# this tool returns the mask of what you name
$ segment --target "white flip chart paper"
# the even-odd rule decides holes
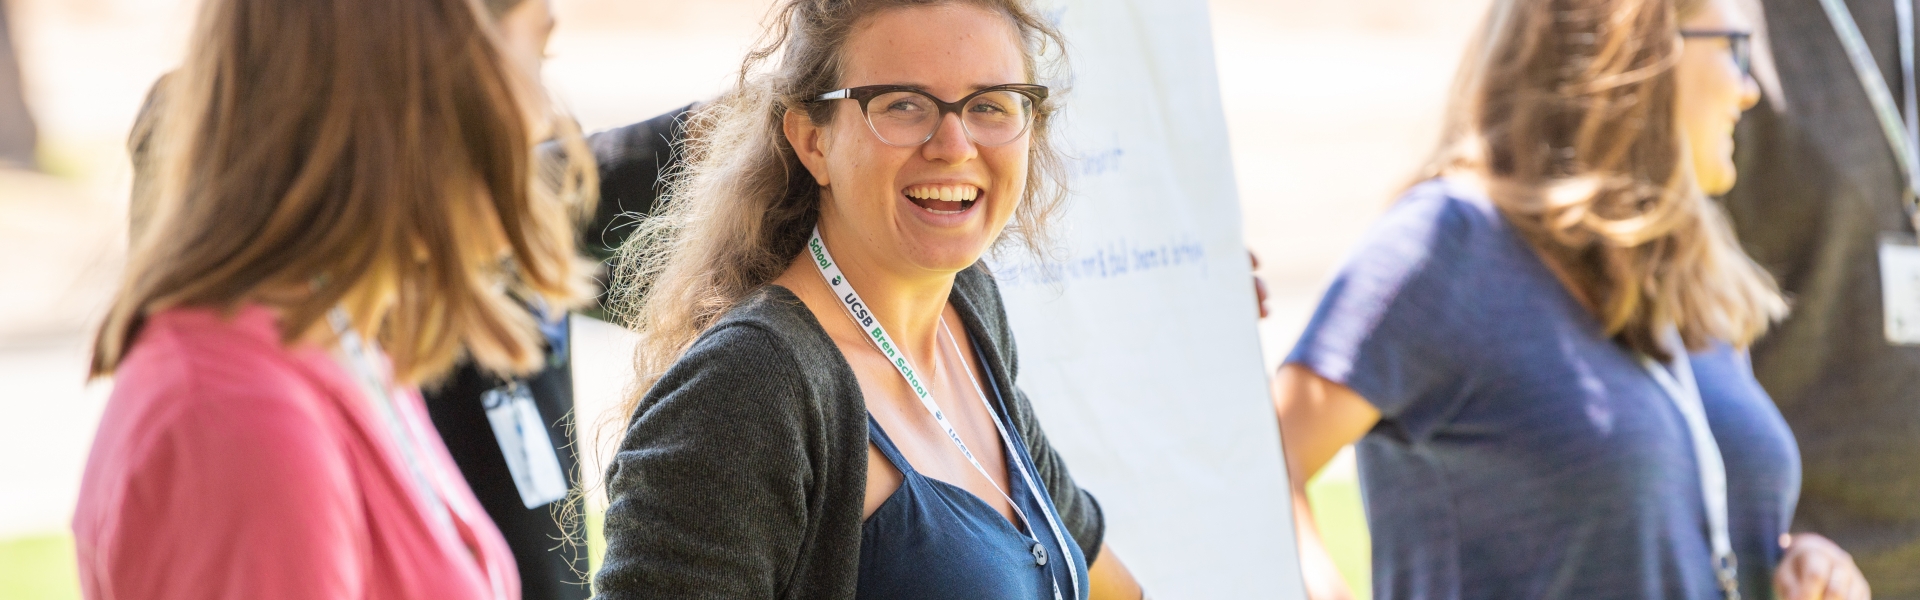
[[[1107,539],[1156,599],[1303,598],[1284,466],[1256,328],[1257,314],[1213,52],[1206,0],[1055,0],[1045,9],[1067,35],[1074,74],[1057,134],[1071,155],[1071,199],[1057,230],[1062,264],[1047,270],[1011,248],[989,261],[1003,290],[1019,349],[1019,384],[1031,398],[1051,440],[1065,458],[1079,483],[1100,498],[1108,521]]]

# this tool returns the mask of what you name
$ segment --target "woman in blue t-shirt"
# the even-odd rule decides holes
[[[1710,195],[1733,185],[1731,131],[1741,112],[1756,103],[1759,91],[1746,72],[1750,22],[1730,0],[1496,0],[1483,37],[1467,57],[1445,142],[1418,183],[1378,223],[1337,275],[1274,383],[1310,592],[1318,600],[1350,595],[1321,546],[1303,485],[1341,446],[1357,442],[1373,548],[1376,599],[1538,598],[1868,598],[1867,585],[1845,552],[1817,534],[1788,532],[1800,484],[1798,452],[1791,433],[1753,375],[1743,349],[1786,309],[1769,275],[1744,255]]]

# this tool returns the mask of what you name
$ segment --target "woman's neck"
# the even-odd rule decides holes
[[[865,306],[896,344],[902,345],[915,365],[928,364],[938,345],[938,327],[952,290],[955,274],[918,270],[879,258],[884,254],[871,251],[854,236],[835,236],[831,228],[823,228],[821,235],[834,262]],[[846,315],[845,300],[829,286],[808,253],[804,253],[776,282],[792,289],[798,287],[812,288],[833,302],[834,306],[817,308]],[[795,289],[804,299],[809,295]]]
[[[333,307],[346,310],[361,338],[370,340],[378,338],[377,324],[382,323],[394,304],[394,293],[384,286],[364,286],[358,290],[350,292]],[[298,307],[308,302],[314,294],[316,283],[268,284],[260,286],[245,296],[245,301],[265,307],[279,318],[291,308]],[[319,319],[308,325],[302,331],[290,332],[289,337],[302,343],[331,347],[340,341],[327,315],[322,315]]]

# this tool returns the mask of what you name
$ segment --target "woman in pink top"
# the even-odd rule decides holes
[[[415,386],[439,375],[463,352],[496,372],[526,371],[539,361],[541,336],[518,302],[565,307],[583,297],[585,271],[574,254],[572,225],[593,186],[578,133],[564,129],[565,169],[536,178],[530,163],[535,141],[552,135],[554,122],[529,71],[500,48],[500,35],[468,0],[328,0],[206,0],[187,62],[167,83],[156,157],[162,162],[156,220],[134,250],[126,281],[97,339],[92,372],[117,379],[88,464],[74,522],[82,584],[88,598],[395,598],[518,598],[513,556],[462,479],[428,420]]]

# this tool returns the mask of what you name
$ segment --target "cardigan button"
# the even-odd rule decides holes
[[[1031,550],[1035,560],[1035,564],[1039,566],[1045,566],[1048,561],[1047,551],[1041,544],[1036,542],[1032,547]]]

